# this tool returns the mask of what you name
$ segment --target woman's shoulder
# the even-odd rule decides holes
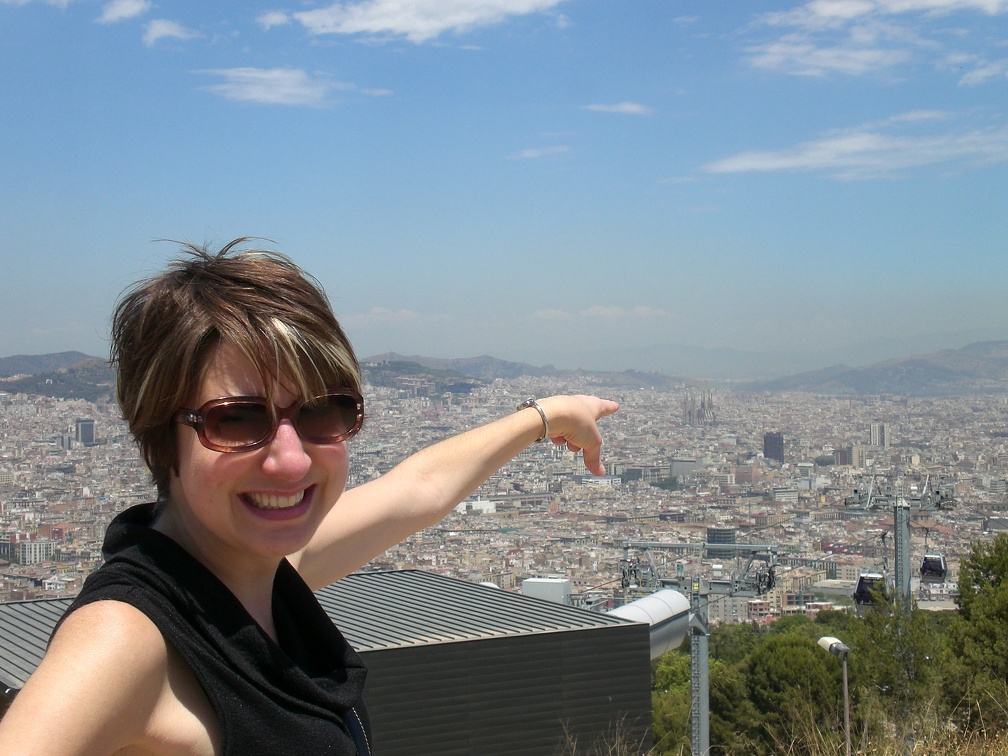
[[[66,616],[53,636],[44,658],[15,699],[0,725],[0,742],[5,752],[64,753],[113,751],[141,739],[157,710],[168,679],[172,652],[154,623],[137,608],[123,602],[103,600],[83,605]],[[41,733],[37,722],[41,712],[45,712],[46,727]]]
[[[93,679],[125,677],[124,668],[129,668],[134,676],[144,672],[163,672],[167,659],[167,645],[159,629],[147,615],[134,605],[118,600],[95,600],[77,607],[63,618],[52,638],[43,663],[51,658],[74,662],[74,668],[85,669]]]

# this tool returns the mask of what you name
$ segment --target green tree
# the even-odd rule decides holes
[[[794,614],[779,618],[769,626],[768,632],[771,636],[789,634],[796,634],[808,638],[817,638],[814,624],[812,620],[804,614]]]
[[[759,712],[749,699],[747,679],[742,665],[729,665],[713,658],[710,662],[710,683],[709,694],[711,751],[715,753],[736,754],[752,754],[758,751],[762,735]]]
[[[728,665],[712,658],[709,669],[710,675],[709,703],[710,713],[710,738],[712,750],[718,753],[750,754],[755,752],[760,734],[758,712],[749,700],[745,676],[738,665]],[[690,717],[692,696],[689,652],[680,650],[663,655],[652,666],[652,719],[655,754],[688,753],[692,734]]]
[[[690,719],[691,696],[689,686],[674,688],[664,692],[652,692],[652,717],[653,753],[657,755],[672,754],[679,756],[689,753],[691,736]]]
[[[976,543],[960,567],[959,581],[958,614],[949,632],[949,681],[948,690],[958,723],[969,728],[1002,729],[1008,726],[1008,536],[999,535],[993,541]]]
[[[842,640],[851,636],[852,630],[859,620],[856,616],[850,612],[837,610],[824,610],[817,613],[814,623],[818,637],[829,635],[838,637]]]
[[[758,626],[748,623],[737,624],[733,623],[725,623],[712,628],[709,643],[710,657],[718,660],[729,666],[737,665],[745,660],[764,638],[764,631]]]
[[[764,725],[762,736],[765,752],[774,752],[784,744],[790,744],[790,753],[814,753],[821,744],[812,741],[819,736],[817,723],[830,723],[827,731],[838,732],[842,710],[842,684],[840,667],[818,647],[815,640],[795,632],[773,634],[751,654],[745,667],[749,697]]]
[[[901,606],[880,604],[855,621],[844,632],[843,639],[851,649],[849,665],[852,705],[852,727],[874,742],[883,741],[896,726],[910,738],[932,726],[936,718],[945,716],[946,708],[941,693],[944,687],[941,658],[948,613],[930,612],[914,607],[909,610]]]
[[[691,676],[690,671],[691,659],[687,643],[685,652],[681,649],[665,653],[652,663],[652,726],[654,742],[654,753],[659,754],[680,754],[688,751],[690,743]]]
[[[691,660],[688,641],[685,645],[685,652],[682,648],[665,653],[652,663],[651,669],[652,691],[660,693],[684,686],[688,688],[690,684],[690,668]]]

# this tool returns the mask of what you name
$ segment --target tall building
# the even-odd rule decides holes
[[[736,543],[736,528],[707,527],[707,556],[711,559],[731,559],[737,556],[737,551],[733,548],[723,548],[719,549],[715,544],[721,544],[734,546]]]
[[[869,430],[869,442],[871,446],[888,448],[890,440],[887,425],[883,422],[871,423]]]
[[[85,445],[93,445],[95,442],[95,420],[88,418],[76,419],[75,440],[79,443]]]
[[[855,444],[851,446],[851,466],[857,468],[863,466],[865,459],[865,447],[860,444]]]
[[[780,464],[784,464],[784,441],[783,432],[768,432],[764,434],[763,445],[763,452],[764,458],[777,460]]]

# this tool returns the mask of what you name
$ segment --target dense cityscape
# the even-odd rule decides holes
[[[621,411],[604,421],[606,477],[589,476],[575,454],[548,443],[531,446],[441,522],[390,550],[363,569],[420,569],[518,591],[529,577],[569,580],[571,603],[605,609],[667,576],[741,574],[745,558],[700,548],[705,542],[774,545],[776,582],[767,594],[724,597],[710,605],[710,621],[768,621],[783,615],[848,604],[860,573],[892,571],[893,511],[848,505],[853,490],[867,481],[883,480],[911,496],[939,479],[955,486],[954,508],[910,514],[911,550],[915,568],[926,553],[944,555],[949,569],[945,581],[912,582],[921,608],[952,608],[958,562],[974,542],[1008,528],[1005,512],[1008,471],[1008,400],[984,395],[941,398],[843,397],[795,393],[744,394],[682,386],[675,389],[611,388],[592,379],[501,378],[467,393],[442,393],[430,379],[403,377],[397,387],[368,386],[366,427],[351,444],[350,486],[380,476],[408,454],[442,438],[510,412],[522,398],[562,392],[597,393],[620,401]],[[73,595],[101,561],[101,539],[110,518],[129,505],[153,499],[153,487],[114,405],[0,391],[0,601]]]

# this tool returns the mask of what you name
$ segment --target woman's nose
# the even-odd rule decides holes
[[[307,452],[301,439],[290,420],[281,420],[273,438],[268,446],[269,452],[264,463],[265,472],[291,480],[299,480],[306,474],[311,465],[311,459]]]

